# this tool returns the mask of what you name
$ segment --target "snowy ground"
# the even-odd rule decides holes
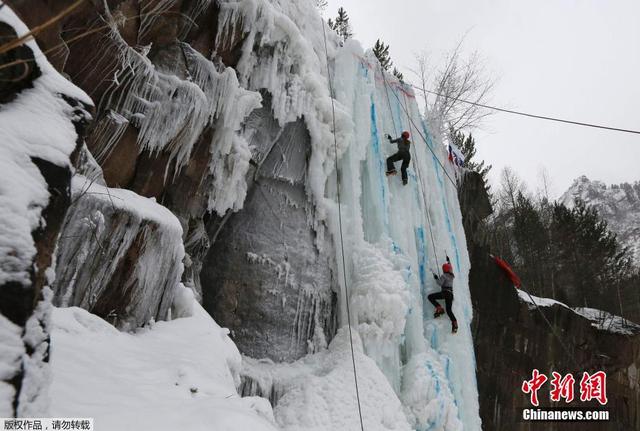
[[[251,430],[261,431],[274,430],[272,410],[267,400],[260,398],[240,398],[235,390],[241,359],[239,353],[224,329],[219,327],[185,289],[181,294],[182,306],[174,312],[174,316],[189,314],[190,307],[193,315],[168,322],[157,322],[149,329],[144,329],[134,334],[120,332],[101,319],[80,308],[55,308],[52,315],[51,368],[53,379],[50,391],[51,405],[50,414],[55,417],[94,417],[96,429],[116,431],[136,430],[171,431],[179,430],[202,431]]]

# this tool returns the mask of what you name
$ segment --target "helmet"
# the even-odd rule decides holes
[[[445,263],[442,265],[442,269],[444,273],[448,273],[453,274],[453,269],[451,264],[449,263]]]
[[[401,135],[403,139],[409,139],[410,135],[411,134],[407,131],[403,131]]]

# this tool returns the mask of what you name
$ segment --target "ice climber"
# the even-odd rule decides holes
[[[387,158],[387,170],[386,175],[394,175],[397,173],[394,162],[402,160],[401,173],[403,185],[406,185],[408,181],[407,172],[407,168],[411,160],[410,149],[411,142],[409,140],[410,135],[408,131],[403,131],[400,138],[393,140],[391,136],[387,134],[387,139],[393,144],[397,144],[399,150],[394,154]]]
[[[441,277],[434,273],[434,278],[441,287],[441,292],[433,293],[428,295],[428,299],[435,307],[434,319],[445,313],[445,311],[437,301],[437,299],[444,299],[445,302],[446,312],[452,323],[452,332],[456,334],[458,327],[457,321],[452,310],[452,306],[454,298],[453,291],[453,284],[454,276],[452,267],[448,255],[446,258],[447,262],[442,267],[443,273]]]

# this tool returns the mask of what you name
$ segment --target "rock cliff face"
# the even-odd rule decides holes
[[[199,1],[117,1],[101,3],[84,2],[70,14],[38,34],[37,40],[58,68],[97,101],[95,120],[87,135],[87,147],[102,169],[106,186],[126,188],[142,196],[154,198],[177,216],[183,227],[188,256],[184,282],[200,293],[199,274],[208,243],[203,223],[204,214],[212,209],[221,214],[240,207],[244,198],[243,190],[236,190],[244,181],[251,156],[246,144],[237,134],[241,120],[260,104],[260,95],[240,89],[234,72],[221,63],[220,58],[233,57],[233,44],[226,50],[216,48],[217,2]],[[29,26],[34,26],[63,10],[74,2],[64,1],[53,4],[15,1],[10,3]],[[210,60],[214,52],[218,54],[215,62]]]
[[[232,329],[240,349],[247,355],[258,358],[268,357],[277,361],[291,361],[313,352],[317,348],[324,348],[335,333],[337,321],[337,300],[335,291],[331,289],[333,260],[328,253],[331,248],[328,242],[319,248],[316,243],[317,239],[309,225],[313,210],[307,198],[304,184],[311,147],[309,134],[303,121],[292,122],[281,130],[270,114],[271,108],[268,104],[250,116],[249,123],[258,130],[253,140],[257,162],[253,172],[253,180],[242,211],[229,217],[225,224],[212,223],[214,241],[206,259],[202,276],[204,291],[203,304],[221,323]]]
[[[575,180],[569,189],[564,193],[560,199],[565,205],[572,206],[576,198],[580,199],[588,205],[596,208],[601,216],[607,221],[610,229],[617,234],[622,245],[629,247],[637,264],[640,265],[640,181],[632,184],[626,183],[609,186],[600,181],[592,181],[585,176],[581,176]]]
[[[602,423],[568,424],[545,422],[544,429],[555,430],[575,429],[596,430],[624,430],[640,428],[640,418],[637,407],[640,403],[640,332],[637,325],[627,324],[625,331],[596,324],[591,320],[564,305],[539,298],[538,303],[547,305],[538,309],[528,301],[526,295],[519,296],[516,290],[489,256],[490,250],[483,244],[481,220],[491,212],[479,175],[471,173],[466,176],[460,192],[460,198],[465,221],[471,262],[470,285],[474,310],[473,330],[477,364],[477,374],[480,397],[480,411],[484,429],[539,430],[542,424],[521,421],[521,408],[530,407],[529,398],[520,389],[523,381],[530,379],[534,367],[549,376],[553,370],[563,374],[572,372],[578,383],[584,371],[591,372],[602,370],[607,373],[607,392],[609,400],[606,409],[610,412],[611,422]],[[551,406],[546,386],[540,393],[541,406]],[[585,407],[600,408],[598,403],[574,402],[567,407]],[[552,331],[544,318],[554,327]]]
[[[86,174],[88,186],[112,188],[88,193],[78,184],[79,201],[68,214],[59,251],[61,272],[54,297],[57,305],[81,305],[123,328],[143,325],[151,319],[165,319],[172,295],[179,251],[162,255],[150,243],[153,238],[160,247],[175,228],[163,233],[151,219],[113,207],[114,199],[105,200],[103,193],[112,194],[115,187],[124,188],[162,204],[178,218],[182,227],[185,253],[182,283],[193,288],[216,319],[234,332],[240,347],[248,354],[276,359],[296,359],[314,349],[309,342],[324,346],[336,330],[337,308],[331,272],[334,263],[328,236],[318,234],[318,223],[310,193],[309,162],[313,145],[308,124],[303,115],[314,106],[300,83],[307,65],[293,54],[301,47],[291,45],[301,36],[286,23],[288,19],[250,2],[180,0],[172,1],[114,1],[99,3],[84,2],[67,16],[37,34],[37,40],[58,68],[96,100],[96,116],[86,136],[87,149],[100,167]],[[28,25],[34,26],[64,10],[74,2],[24,2],[17,0],[10,3]],[[151,255],[159,257],[164,273],[144,274],[140,270]],[[274,19],[291,34],[274,33],[269,23]],[[279,82],[269,75],[274,68],[283,71],[284,80]]]

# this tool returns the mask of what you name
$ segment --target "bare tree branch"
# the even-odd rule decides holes
[[[410,71],[418,77],[424,97],[425,110],[428,120],[443,131],[452,127],[457,130],[478,128],[483,119],[492,114],[490,110],[481,106],[486,104],[496,82],[486,74],[479,55],[475,52],[465,59],[462,54],[463,37],[451,52],[446,55],[442,66],[437,73],[430,73],[425,51],[415,55],[417,67]],[[431,93],[435,96],[431,100],[426,93]]]

